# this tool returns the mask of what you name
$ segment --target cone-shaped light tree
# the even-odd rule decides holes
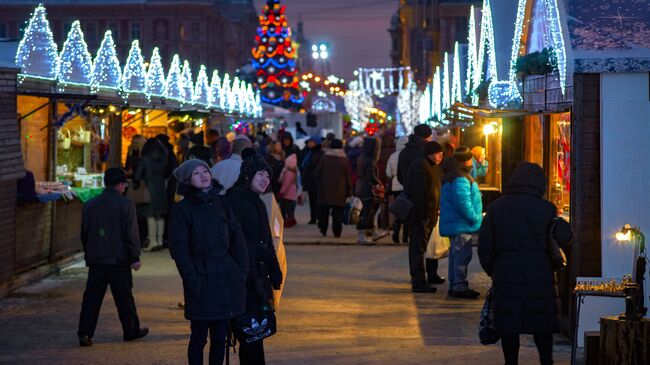
[[[112,33],[109,29],[105,34],[93,63],[92,72],[91,76],[93,88],[107,88],[116,89],[120,87],[121,71],[116,52],[115,44],[112,37]]]
[[[73,83],[90,85],[91,81],[92,67],[92,62],[79,21],[77,20],[72,23],[71,27],[66,40],[63,45],[59,59],[59,63],[58,80],[64,83]]]
[[[17,67],[20,67],[23,74],[51,79],[55,79],[57,74],[59,58],[57,45],[54,41],[53,35],[48,21],[46,17],[46,10],[43,5],[39,5],[35,10],[25,30],[24,36],[19,43],[15,59]]]
[[[163,67],[161,58],[158,47],[155,47],[153,50],[151,60],[148,68],[147,77],[147,84],[146,93],[149,95],[161,96],[165,95],[166,80]]]
[[[182,81],[180,65],[180,59],[178,54],[175,54],[172,59],[172,61],[167,75],[165,93],[165,97],[178,100],[182,99]]]
[[[122,76],[121,87],[123,91],[128,95],[130,93],[145,93],[147,81],[146,69],[144,65],[144,61],[139,44],[139,40],[134,40],[133,42],[128,56],[126,62]]]
[[[187,102],[192,103],[194,98],[194,84],[192,76],[191,69],[189,62],[185,59],[183,66],[181,75],[182,83],[181,85],[182,89],[182,98]]]
[[[201,104],[205,105],[209,105],[210,91],[210,87],[205,66],[201,64],[197,79],[194,94],[194,101]]]
[[[267,103],[289,107],[300,104],[304,101],[300,94],[296,65],[297,50],[293,46],[291,40],[291,32],[285,14],[285,6],[280,5],[280,0],[268,0],[264,6],[259,19],[259,25],[255,39],[256,44],[252,52],[254,58],[253,65],[256,71],[257,84],[262,93],[261,100]]]
[[[217,70],[214,70],[213,73],[211,83],[211,87],[210,104],[216,107],[221,108],[221,79]]]

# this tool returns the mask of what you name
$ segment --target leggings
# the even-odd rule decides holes
[[[552,365],[553,363],[552,355],[553,347],[553,334],[534,334],[534,339],[539,355],[541,365]],[[518,357],[520,344],[519,339],[519,335],[501,335],[501,343],[506,365],[518,365]]]

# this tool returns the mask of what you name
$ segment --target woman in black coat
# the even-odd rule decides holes
[[[495,328],[500,334],[506,365],[518,364],[519,334],[533,334],[542,365],[552,364],[552,349],[553,333],[559,332],[558,307],[558,293],[555,275],[548,254],[547,244],[550,233],[561,248],[566,249],[574,237],[567,222],[557,216],[557,208],[543,197],[546,190],[545,174],[539,165],[522,161],[517,167],[510,181],[506,195],[490,205],[484,218],[480,231],[478,252],[481,265],[493,282],[492,287],[495,304]]]
[[[227,200],[213,187],[209,166],[201,160],[193,159],[185,162],[174,170],[174,176],[183,186],[184,199],[174,205],[170,213],[169,248],[182,279],[185,299],[185,318],[191,321],[191,334],[188,350],[188,361],[190,365],[203,364],[203,351],[209,330],[210,334],[210,347],[209,364],[213,365],[222,364],[225,352],[226,338],[229,327],[229,320],[245,313],[246,289],[246,280],[249,269],[248,253],[242,230]]]
[[[363,206],[360,216],[360,220],[357,225],[358,235],[358,243],[367,243],[366,235],[366,231],[372,230],[372,239],[375,241],[385,236],[385,232],[380,233],[374,229],[374,217],[379,205],[379,200],[375,198],[372,190],[374,186],[381,184],[378,175],[378,169],[377,164],[380,152],[380,143],[378,138],[368,137],[364,139],[363,148],[363,153],[358,157],[356,166],[357,180],[355,190],[356,197],[362,200]]]
[[[317,195],[319,212],[318,225],[321,233],[324,237],[327,234],[330,211],[332,218],[332,226],[335,237],[340,237],[342,232],[342,219],[347,197],[351,196],[351,169],[346,155],[342,148],[342,141],[338,139],[334,139],[320,160],[314,174],[315,179],[320,182]]]
[[[133,179],[135,184],[145,183],[150,195],[150,203],[142,205],[139,211],[146,217],[148,230],[148,236],[149,244],[145,251],[154,251],[162,249],[165,226],[164,216],[168,213],[168,207],[166,184],[166,174],[168,171],[168,155],[167,150],[163,144],[156,138],[150,138],[144,145],[142,152],[142,158],[134,175]]]
[[[238,181],[234,187],[228,191],[226,197],[230,201],[235,216],[241,223],[248,250],[250,271],[247,282],[246,291],[246,304],[247,312],[256,312],[260,307],[268,306],[273,297],[273,289],[280,289],[282,282],[282,275],[274,247],[265,204],[260,198],[260,194],[265,193],[269,187],[271,175],[271,169],[262,156],[250,147],[241,152],[243,160]],[[263,339],[249,344],[240,343],[239,356],[241,365],[265,365]]]

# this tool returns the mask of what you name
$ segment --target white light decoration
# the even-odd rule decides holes
[[[172,61],[168,73],[166,81],[165,93],[165,97],[171,99],[182,100],[183,96],[183,81],[181,76],[180,63],[180,59],[177,53],[172,57]]]
[[[191,69],[189,62],[185,59],[183,66],[181,76],[182,82],[181,87],[182,98],[185,102],[192,103],[194,98],[194,85],[192,76]]]
[[[66,40],[63,45],[59,59],[59,70],[57,75],[57,79],[64,84],[69,84],[90,85],[91,81],[92,65],[91,55],[89,53],[79,21],[75,20],[72,24]]]
[[[199,104],[208,105],[210,100],[210,87],[205,66],[201,64],[197,78],[194,93],[194,102]]]
[[[261,101],[261,97],[259,92],[257,92],[255,96],[255,102],[256,108],[255,117],[257,118],[261,118],[263,115],[263,107]]]
[[[357,131],[361,131],[364,129],[369,117],[369,109],[373,107],[373,103],[372,96],[364,90],[360,89],[358,81],[352,81],[349,85],[348,90],[344,96],[344,105],[347,113],[350,117],[352,128]]]
[[[235,77],[232,84],[230,92],[228,95],[227,102],[227,106],[228,110],[232,113],[238,111],[238,102],[240,90],[240,84],[239,79],[236,75]]]
[[[221,79],[219,75],[218,70],[214,70],[211,81],[211,87],[210,104],[214,107],[221,108]]]
[[[146,91],[146,84],[147,82],[145,66],[138,40],[134,40],[131,47],[124,69],[122,76],[121,87],[123,92],[128,96],[129,93],[140,93]]]
[[[91,79],[92,86],[96,90],[99,88],[118,89],[120,85],[121,71],[119,61],[117,57],[115,45],[112,37],[112,33],[109,29],[105,33],[93,64]]]
[[[221,109],[228,112],[232,112],[231,105],[235,103],[232,102],[232,90],[230,78],[229,74],[225,72],[223,80],[221,91],[222,91],[221,104]]]
[[[459,45],[457,41],[455,44],[454,50],[453,71],[452,75],[451,96],[451,104],[462,101],[462,94],[461,71],[460,64]]]
[[[442,79],[442,101],[441,105],[443,111],[447,110],[451,105],[451,96],[450,87],[451,79],[448,54],[449,53],[445,52],[444,57]]]
[[[246,114],[247,112],[246,97],[247,99],[246,92],[247,88],[245,80],[241,80],[240,83],[240,88],[238,96],[238,109],[241,114]]]
[[[419,114],[418,112],[419,119],[419,123],[427,123],[427,122],[431,116],[431,86],[427,84],[427,86],[420,96],[419,109]]]
[[[480,41],[478,45],[478,66],[474,82],[476,88],[484,81],[489,79],[498,80],[496,60],[496,56],[494,36],[494,27],[489,0],[484,0],[482,10]]]
[[[509,81],[494,81],[496,82],[491,82],[488,91],[488,100],[491,107],[496,108],[518,107],[522,100],[521,96],[517,87],[516,83]]]
[[[419,109],[420,96],[415,83],[412,78],[412,74],[408,71],[406,88],[401,90],[400,91],[397,98],[397,135],[407,135],[412,133],[413,129],[420,119],[418,115],[420,108]]]
[[[432,114],[433,118],[439,121],[442,119],[442,107],[441,103],[442,99],[441,90],[441,71],[439,66],[437,66],[434,75],[432,83]]]
[[[472,4],[470,11],[469,25],[468,34],[468,48],[466,82],[465,91],[466,95],[472,94],[477,85],[474,84],[475,76],[478,67],[477,62],[477,44],[476,35],[475,10]]]
[[[312,111],[317,112],[322,112],[335,113],[336,111],[336,105],[333,100],[330,99],[326,97],[320,97],[315,99],[312,103]]]
[[[255,102],[255,93],[253,89],[252,84],[248,83],[247,85],[246,94],[246,105],[245,114],[247,114],[251,116],[255,116],[255,111],[256,107]]]
[[[161,58],[158,47],[155,47],[153,50],[151,59],[149,64],[147,76],[147,84],[146,91],[147,95],[165,96],[166,80],[163,67]]]
[[[24,36],[19,43],[15,59],[16,65],[21,68],[21,73],[25,75],[54,80],[57,76],[59,58],[58,53],[58,48],[51,31],[49,23],[46,17],[46,8],[42,5],[38,5],[30,19],[27,27],[24,32]]]
[[[360,68],[355,71],[354,75],[357,76],[359,91],[365,91],[375,95],[395,93],[402,89],[404,86],[404,74],[410,72],[410,68],[406,67],[400,67],[398,68]],[[394,80],[397,75],[398,79],[398,86],[396,89]]]

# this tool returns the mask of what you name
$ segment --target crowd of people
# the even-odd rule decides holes
[[[280,131],[274,140],[267,135],[222,137],[215,131],[208,131],[206,136],[181,136],[175,149],[164,134],[148,139],[136,134],[131,141],[124,169],[112,168],[105,172],[105,192],[84,206],[82,235],[89,275],[81,311],[78,335],[81,346],[91,346],[100,306],[106,289],[110,284],[127,341],[145,336],[149,330],[140,327],[133,297],[131,271],[140,269],[140,248],[154,252],[168,246],[183,281],[185,317],[192,322],[188,354],[189,364],[202,364],[208,332],[210,336],[210,364],[222,363],[230,321],[246,313],[257,312],[268,305],[274,290],[280,288],[283,279],[273,244],[265,206],[260,195],[271,191],[280,205],[286,229],[296,225],[295,205],[309,201],[310,221],[325,236],[329,232],[330,220],[334,237],[342,235],[344,211],[354,197],[361,202],[357,241],[361,245],[389,235],[395,243],[407,242],[411,290],[415,293],[434,293],[447,279],[438,274],[438,259],[427,254],[435,237],[449,238],[448,296],[463,299],[477,299],[481,294],[469,286],[468,269],[476,245],[481,266],[493,281],[492,293],[497,299],[494,324],[501,337],[506,364],[517,364],[520,334],[534,334],[542,364],[552,364],[552,334],[558,331],[557,289],[547,250],[549,236],[564,249],[573,240],[569,224],[557,217],[557,209],[544,198],[547,183],[541,166],[525,162],[519,163],[503,196],[484,210],[478,179],[487,174],[488,164],[482,147],[455,146],[452,140],[436,139],[430,126],[422,124],[415,127],[412,134],[397,139],[389,129],[380,136],[356,136],[344,141],[332,135],[306,137],[305,147],[300,149],[289,132]],[[240,364],[264,364],[263,340],[240,343]],[[390,208],[400,198],[412,204],[405,216],[397,220]]]

